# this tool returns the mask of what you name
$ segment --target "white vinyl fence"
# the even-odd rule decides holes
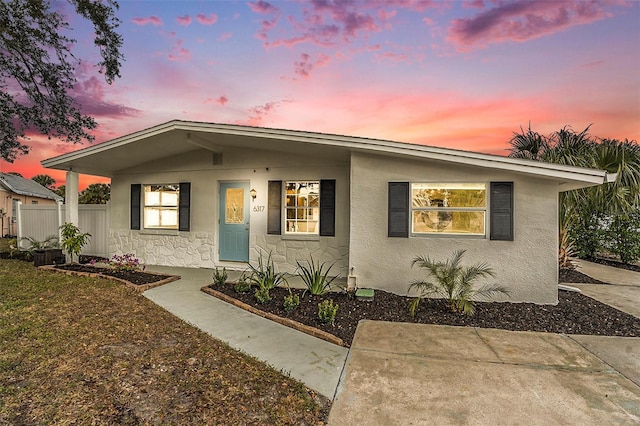
[[[17,235],[22,247],[26,247],[30,244],[22,238],[29,237],[39,241],[44,241],[51,235],[59,237],[59,227],[64,224],[65,212],[65,206],[57,204],[51,205],[27,205],[19,204],[17,210],[18,231]],[[97,256],[108,257],[109,215],[109,209],[108,205],[79,205],[78,210],[79,227],[81,232],[89,232],[91,236],[89,243],[82,249],[82,254]]]

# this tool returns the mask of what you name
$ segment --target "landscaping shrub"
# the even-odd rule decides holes
[[[225,284],[228,278],[228,274],[225,267],[223,267],[221,272],[217,266],[212,276],[213,281],[215,285],[221,285]]]
[[[235,283],[234,286],[234,290],[238,293],[248,293],[251,289],[251,283],[247,277],[243,274],[242,274]]]
[[[332,299],[327,299],[322,302],[318,304],[318,317],[323,323],[328,324],[334,325],[339,305],[334,303]]]
[[[335,264],[335,262],[325,269],[326,262],[320,263],[315,263],[312,256],[310,260],[306,259],[304,264],[297,260],[296,261],[299,271],[299,275],[305,284],[309,292],[313,295],[322,295],[329,291],[331,284],[338,276],[336,276],[329,278],[329,274],[332,268]]]
[[[606,246],[610,252],[618,256],[623,263],[629,264],[633,264],[640,260],[640,212],[635,211],[627,215],[618,215],[613,217],[605,233]]]
[[[409,313],[413,317],[420,301],[424,298],[434,296],[447,299],[452,312],[461,312],[466,315],[472,316],[475,311],[473,297],[480,297],[487,298],[494,294],[508,294],[508,290],[502,286],[494,285],[487,285],[479,289],[474,289],[473,282],[482,277],[495,276],[493,271],[487,264],[482,263],[467,267],[460,266],[465,250],[456,250],[450,259],[443,261],[435,261],[425,256],[415,258],[412,263],[427,271],[427,277],[433,277],[433,281],[414,281],[409,287],[409,291],[416,289],[421,293],[411,302]]]
[[[285,311],[290,312],[296,309],[300,304],[300,300],[299,296],[295,293],[290,292],[289,295],[285,296],[284,298],[283,307]]]
[[[269,293],[269,289],[265,287],[260,287],[255,291],[254,295],[258,303],[263,304],[271,300],[271,297]]]
[[[141,264],[140,260],[131,253],[127,253],[122,255],[114,255],[108,262],[109,266],[118,271],[141,271],[145,270],[145,266]],[[94,264],[95,262],[92,258],[88,263]]]
[[[66,223],[60,227],[62,239],[62,247],[70,256],[73,263],[74,256],[78,257],[83,248],[89,241],[91,234],[89,233],[81,233],[78,227],[71,223]]]

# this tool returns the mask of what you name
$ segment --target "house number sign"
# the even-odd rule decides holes
[[[264,212],[265,210],[265,206],[263,205],[258,205],[253,207],[253,212]]]

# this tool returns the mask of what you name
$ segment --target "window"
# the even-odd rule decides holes
[[[33,205],[37,205],[38,203],[38,201],[36,200],[32,200],[31,203]]]
[[[420,234],[485,235],[487,202],[487,192],[485,183],[413,183],[411,187],[411,215],[412,233]]]
[[[180,190],[179,184],[168,184],[166,185],[144,185],[144,228],[178,229],[178,209]]]
[[[319,234],[320,202],[320,181],[287,181],[285,184],[285,234]]]

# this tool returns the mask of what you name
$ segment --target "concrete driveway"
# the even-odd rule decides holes
[[[348,357],[329,418],[329,425],[534,425],[571,425],[640,425],[640,384],[631,380],[583,346],[573,337],[549,333],[519,332],[489,329],[367,321],[362,321],[359,326]],[[623,353],[628,350],[630,359],[640,353],[640,339],[619,338],[586,336],[601,346],[605,342],[618,347]]]
[[[575,425],[640,425],[640,338],[571,335],[415,324],[363,321],[359,325],[343,371],[329,419],[329,425]],[[640,318],[640,273],[623,270],[583,261],[576,261],[579,271],[610,285],[572,284],[588,296]]]

